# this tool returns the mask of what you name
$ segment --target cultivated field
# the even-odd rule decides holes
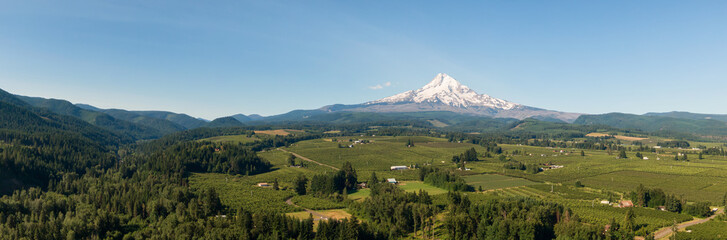
[[[516,187],[537,184],[537,183],[521,178],[516,178],[507,176],[492,174],[481,174],[479,175],[473,175],[465,176],[464,178],[468,184],[479,190],[480,186],[484,190],[498,189],[503,188]]]
[[[418,192],[421,190],[428,192],[428,194],[433,195],[435,195],[447,193],[447,190],[426,184],[420,181],[403,181],[398,184],[399,187],[407,192]]]

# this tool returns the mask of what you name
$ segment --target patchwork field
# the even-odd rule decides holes
[[[305,141],[294,144],[286,149],[316,161],[333,166],[340,166],[348,160],[356,168],[360,176],[368,177],[373,170],[380,177],[391,177],[403,180],[416,180],[416,171],[410,170],[391,171],[389,166],[400,165],[408,166],[415,164],[423,165],[430,164],[437,166],[453,166],[450,160],[453,155],[459,154],[470,148],[475,148],[479,151],[485,151],[481,146],[467,143],[451,143],[442,138],[420,137],[350,137],[344,138],[339,138],[334,141],[326,141],[321,139]],[[353,144],[353,140],[369,140],[369,144]],[[408,139],[414,141],[414,147],[406,147]]]
[[[484,195],[492,195],[509,198],[515,198],[526,197],[540,199],[546,201],[551,201],[559,203],[569,208],[582,220],[589,223],[603,225],[607,224],[611,218],[620,219],[624,216],[627,210],[626,208],[619,208],[608,205],[601,204],[596,199],[588,200],[571,199],[566,195],[555,192],[544,191],[528,186],[516,187],[500,189],[485,192]],[[644,226],[644,231],[653,231],[663,227],[670,226],[674,221],[681,222],[690,220],[693,218],[687,215],[656,210],[649,208],[633,208],[636,217],[635,224]],[[571,189],[570,192],[579,191]]]
[[[635,157],[636,152],[627,152],[628,159],[617,159],[617,154],[610,155],[605,151],[585,151],[585,156],[580,156],[580,149],[572,149],[550,148],[508,145],[501,145],[506,152],[511,152],[515,150],[527,153],[510,157],[514,160],[528,164],[549,164],[562,165],[564,168],[547,170],[537,174],[530,174],[517,170],[506,170],[502,168],[503,162],[489,160],[471,163],[467,166],[473,168],[473,172],[482,172],[487,173],[495,169],[498,173],[527,179],[537,182],[560,183],[566,185],[573,185],[577,180],[589,187],[598,188],[623,193],[634,191],[639,184],[652,188],[660,188],[668,193],[683,197],[689,201],[706,201],[719,202],[727,191],[727,160],[720,156],[704,156],[705,159],[698,159],[696,154],[691,154],[689,161],[674,161],[674,149],[663,149],[661,153],[642,153],[648,160],[639,159]]]
[[[466,163],[470,171],[461,171],[463,178],[476,189],[482,187],[485,193],[466,193],[473,202],[495,198],[526,197],[557,202],[569,208],[584,221],[595,224],[607,224],[611,218],[621,219],[627,209],[600,204],[600,200],[617,201],[641,184],[647,187],[658,188],[692,202],[707,200],[713,202],[720,202],[727,189],[727,159],[719,156],[706,156],[703,160],[692,154],[689,161],[674,161],[673,157],[677,150],[663,149],[656,153],[649,152],[643,153],[649,160],[637,159],[634,151],[627,151],[627,159],[618,159],[615,152],[585,150],[582,157],[579,149],[550,148],[500,144],[503,154],[510,160],[502,161],[495,155],[484,158],[485,148],[475,144],[450,142],[443,138],[423,137],[337,137],[299,142],[282,149],[324,164],[339,167],[349,160],[358,173],[359,180],[366,180],[373,171],[380,178],[395,178],[400,181],[399,187],[408,192],[424,190],[431,194],[436,204],[447,204],[446,190],[428,185],[418,180],[417,169],[390,171],[389,167],[395,165],[415,166],[430,165],[449,168],[453,168],[452,157],[474,147],[480,155],[480,161]],[[310,178],[316,174],[332,173],[333,169],[310,162],[303,168],[287,167],[289,154],[279,150],[269,150],[258,155],[274,164],[273,171],[253,176],[235,176],[223,174],[194,174],[190,179],[191,186],[197,188],[211,186],[219,191],[223,204],[231,208],[242,207],[253,211],[272,210],[288,213],[292,216],[306,218],[310,215],[297,207],[285,204],[285,200],[292,197],[293,203],[304,208],[349,217],[344,209],[346,204],[311,196],[298,196],[291,190],[293,177],[303,175]],[[644,208],[634,208],[637,224],[644,227],[642,231],[652,231],[679,222],[690,220],[690,216]],[[514,161],[541,166],[562,164],[562,168],[547,170],[534,174],[523,171],[503,168],[506,161]],[[360,201],[370,195],[368,188],[347,193],[349,199]],[[270,182],[279,180],[281,191],[255,186],[260,182]],[[218,141],[251,141],[240,136],[224,136],[209,140]],[[414,142],[413,148],[405,145],[410,139]],[[577,180],[586,187],[574,187]],[[365,139],[367,143],[355,143]]]
[[[217,191],[223,204],[233,209],[240,207],[255,212],[270,210],[282,212],[289,212],[300,211],[301,209],[286,204],[285,200],[296,195],[292,190],[292,182],[295,177],[299,175],[304,175],[308,177],[331,170],[328,168],[312,164],[305,168],[286,167],[288,154],[278,151],[260,152],[258,155],[274,165],[273,170],[267,173],[250,176],[246,176],[212,173],[194,173],[189,179],[191,188],[203,188],[212,187]],[[278,179],[280,187],[288,190],[280,190],[276,191],[271,188],[258,187],[257,183],[271,183]]]

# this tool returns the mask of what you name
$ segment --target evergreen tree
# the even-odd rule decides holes
[[[372,171],[372,173],[367,183],[369,187],[370,187],[375,184],[379,183],[379,180],[377,176],[375,171]]]
[[[414,143],[410,137],[407,141],[406,146],[409,147],[413,147],[414,145]]]
[[[295,179],[294,184],[294,188],[295,192],[299,195],[306,195],[307,191],[306,186],[307,188],[308,180],[304,175],[300,175]]]
[[[628,158],[626,154],[626,151],[625,150],[621,150],[619,153],[618,158],[620,159],[624,159]]]
[[[296,159],[295,155],[291,154],[290,154],[288,158],[288,162],[289,166],[295,166],[295,159]]]
[[[636,216],[633,210],[633,208],[628,208],[624,218],[624,224],[623,228],[625,231],[629,233],[633,233],[634,231],[635,225],[634,221]]]

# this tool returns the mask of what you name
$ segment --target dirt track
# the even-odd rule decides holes
[[[707,222],[708,221],[722,214],[724,214],[724,209],[719,209],[718,212],[711,216],[707,218],[703,219],[698,219],[682,223],[677,225],[678,229],[679,230],[683,230],[688,227]],[[655,239],[662,239],[667,237],[671,235],[672,233],[671,227],[665,227],[655,232]]]
[[[314,220],[316,221],[323,220],[328,220],[329,217],[323,214],[309,209],[303,208],[304,210],[304,211],[309,213],[314,216]],[[302,207],[301,207],[297,205],[292,202],[292,197],[285,200],[286,204],[297,207],[302,208]]]
[[[318,162],[302,156],[296,153],[285,150],[281,148],[278,148],[280,151],[292,154],[296,157],[304,160],[307,161],[315,163],[319,165],[324,166],[331,168],[335,170],[340,170],[340,169],[329,165]]]

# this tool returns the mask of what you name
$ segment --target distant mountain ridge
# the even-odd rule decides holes
[[[654,133],[676,133],[691,134],[708,137],[727,136],[727,122],[710,119],[699,119],[677,118],[664,116],[642,115],[619,113],[607,113],[609,114],[589,115],[581,115],[573,124],[592,125],[604,125],[624,129],[636,129]]]
[[[164,131],[160,128],[132,122],[116,118],[104,113],[81,108],[65,100],[40,98],[15,95],[16,98],[21,100],[32,106],[48,110],[57,114],[75,117],[91,124],[110,131],[126,135],[136,140],[157,138],[174,131]]]
[[[706,114],[694,113],[678,111],[673,111],[671,112],[666,112],[662,113],[650,112],[643,115],[648,116],[657,116],[677,118],[685,119],[702,120],[709,120],[709,119],[727,122],[727,114]]]
[[[86,104],[74,104],[77,106],[84,109],[105,113],[125,120],[134,121],[138,121],[145,118],[150,118],[168,121],[172,124],[180,126],[181,130],[197,128],[205,125],[207,122],[186,114],[176,113],[165,111],[137,111],[118,109],[102,109]],[[169,126],[173,128],[179,128],[177,127]]]
[[[510,118],[521,119],[532,118],[549,121],[573,122],[581,113],[569,113],[536,108],[523,105],[492,97],[485,94],[479,94],[450,76],[441,72],[426,85],[418,89],[405,92],[381,99],[361,104],[351,105],[336,104],[323,107],[317,110],[329,112],[342,111],[367,112],[429,112],[433,111],[450,112],[469,115],[499,118]]]

